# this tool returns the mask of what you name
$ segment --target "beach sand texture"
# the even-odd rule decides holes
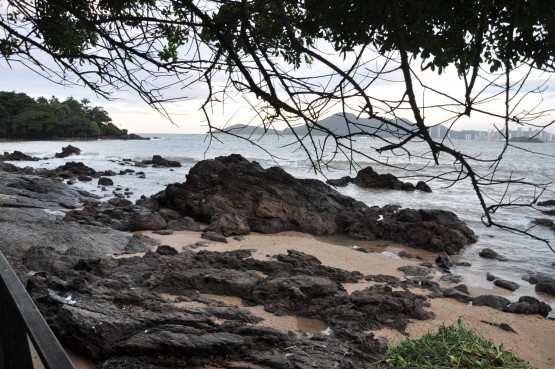
[[[429,299],[432,307],[428,308],[436,314],[436,319],[423,321],[413,320],[406,329],[410,338],[417,338],[430,331],[436,331],[440,326],[455,324],[461,317],[466,328],[473,328],[489,339],[528,361],[532,365],[540,369],[550,369],[555,367],[555,321],[544,318],[538,315],[521,315],[506,313],[487,307],[472,306],[447,298]],[[197,250],[206,249],[213,251],[228,251],[240,249],[253,249],[252,257],[263,260],[267,260],[276,254],[286,254],[288,250],[293,249],[315,256],[325,265],[352,271],[358,271],[364,274],[383,274],[402,277],[403,273],[396,269],[404,265],[419,265],[422,260],[396,258],[393,253],[363,253],[344,246],[333,245],[322,241],[310,235],[294,232],[286,232],[274,235],[250,234],[241,242],[228,237],[228,243],[211,242],[204,247],[197,248]],[[260,307],[254,307],[251,311],[264,319],[263,324],[283,331],[301,329],[308,331],[324,328],[319,322],[295,317],[278,317],[266,312]],[[200,232],[180,231],[170,235],[161,236],[147,231],[142,233],[159,240],[162,244],[171,246],[180,251],[200,240]],[[374,332],[377,337],[386,337],[393,345],[406,337],[396,331],[382,330]],[[481,322],[483,320],[496,323],[507,323],[519,333],[511,333]],[[371,282],[343,285],[349,293],[366,288]],[[220,296],[219,299],[231,305],[241,305],[240,299]],[[434,254],[411,249],[412,253],[434,260]],[[506,294],[504,290],[495,287],[492,291],[479,293]],[[428,291],[414,290],[412,292],[426,294]],[[390,244],[390,246],[404,247],[400,245]],[[473,289],[469,285],[471,292],[481,289]],[[213,299],[218,297],[210,295]]]

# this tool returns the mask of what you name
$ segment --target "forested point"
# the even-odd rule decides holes
[[[531,138],[527,137],[513,137],[508,140],[511,142],[516,142],[535,143],[543,143],[543,141],[538,138],[532,137]]]
[[[98,106],[89,106],[90,101],[86,99],[78,101],[71,96],[62,102],[54,96],[49,99],[42,97],[34,99],[24,93],[8,92],[1,91],[0,96],[0,139],[22,139],[43,140],[59,138],[97,138],[111,136],[127,136],[127,130],[118,128],[104,109]]]

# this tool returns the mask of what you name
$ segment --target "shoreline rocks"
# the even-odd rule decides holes
[[[431,189],[425,182],[420,181],[415,185],[409,182],[403,182],[393,175],[389,173],[385,174],[380,174],[374,171],[372,167],[369,166],[364,168],[358,172],[355,178],[348,176],[343,177],[339,179],[331,179],[325,182],[331,185],[340,187],[347,186],[350,182],[364,188],[374,188],[395,190],[408,191],[414,191],[416,190],[429,193],[433,192]]]

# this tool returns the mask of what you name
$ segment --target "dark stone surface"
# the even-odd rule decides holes
[[[505,261],[507,260],[506,257],[502,256],[493,250],[489,248],[485,248],[480,251],[479,256],[485,258],[489,259],[493,259],[501,261]]]
[[[541,201],[536,204],[539,206],[555,206],[555,199],[550,199],[552,200]]]
[[[501,279],[496,279],[494,282],[495,285],[502,288],[512,291],[513,291],[517,290],[520,286],[518,283],[507,280]]]
[[[175,161],[169,160],[164,158],[159,155],[154,155],[152,159],[150,160],[145,160],[140,163],[144,164],[151,165],[162,167],[181,167],[181,163],[177,161]]]
[[[72,155],[79,155],[81,152],[82,151],[78,148],[71,145],[67,145],[69,146],[63,147],[61,152],[55,154],[55,158],[65,158]]]
[[[488,306],[499,310],[503,310],[510,304],[510,300],[504,297],[495,295],[480,295],[482,296],[475,297],[472,302],[472,306]]]
[[[353,238],[366,240],[389,239],[414,246],[454,254],[468,243],[475,242],[476,238],[471,230],[451,212],[439,210],[419,210],[405,209],[398,211],[398,207],[389,206],[371,208],[360,202],[339,193],[320,181],[311,179],[296,179],[277,167],[265,169],[255,162],[250,162],[238,154],[199,162],[189,172],[186,182],[169,185],[166,190],[153,196],[161,206],[176,210],[184,216],[188,216],[199,222],[210,223],[214,220],[213,228],[225,234],[246,234],[247,230],[265,233],[274,233],[291,230],[320,235],[344,233]],[[226,221],[219,221],[226,216]]]
[[[547,317],[549,313],[552,309],[548,304],[544,303],[533,297],[527,296],[521,296],[518,301],[510,304],[503,311],[518,314],[538,314],[542,316]]]
[[[107,177],[102,177],[98,179],[98,184],[102,186],[113,186],[114,184],[113,180]]]
[[[41,159],[34,157],[32,157],[19,151],[15,151],[12,153],[6,152],[5,151],[3,155],[0,155],[0,161],[37,161]]]

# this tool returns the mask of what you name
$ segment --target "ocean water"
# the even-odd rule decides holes
[[[216,136],[151,134],[149,140],[50,141],[46,142],[0,142],[0,152],[17,150],[32,156],[47,159],[36,162],[12,162],[16,165],[55,169],[67,161],[80,161],[98,171],[132,169],[146,173],[143,180],[135,174],[119,175],[112,178],[116,186],[133,193],[129,199],[134,200],[143,195],[149,196],[163,190],[167,184],[184,181],[190,168],[200,160],[236,153],[260,163],[265,168],[278,165],[297,178],[337,178],[347,175],[356,176],[355,169],[371,166],[379,173],[391,173],[407,181],[429,180],[433,193],[391,191],[360,188],[352,184],[337,191],[371,205],[399,204],[403,207],[443,209],[453,211],[471,227],[480,239],[477,243],[468,246],[456,259],[471,263],[472,267],[457,267],[452,269],[453,273],[462,275],[465,283],[493,289],[492,283],[485,280],[486,272],[520,283],[521,288],[515,292],[514,297],[525,294],[534,295],[533,287],[520,278],[528,272],[537,272],[555,276],[555,256],[543,242],[493,227],[485,227],[480,219],[482,213],[478,199],[467,179],[454,183],[446,179],[456,177],[458,168],[448,157],[440,157],[440,165],[435,165],[426,158],[426,147],[422,144],[412,144],[408,147],[413,155],[408,156],[401,151],[380,155],[374,150],[380,143],[374,139],[362,137],[353,142],[354,151],[372,153],[372,157],[406,169],[386,167],[355,153],[356,167],[350,166],[350,161],[339,153],[320,173],[314,171],[305,153],[291,137],[270,135],[251,138],[252,143],[244,139],[225,135]],[[555,183],[554,160],[548,155],[555,155],[555,144],[522,144],[525,150],[511,149],[504,153],[503,167],[499,167],[495,178],[525,179],[540,183]],[[485,159],[498,157],[502,149],[501,143],[482,141],[452,141],[456,149],[473,153],[483,161],[473,161],[477,173],[486,174],[492,171],[491,164]],[[516,228],[528,228],[534,218],[550,218],[534,209],[517,206],[496,211],[497,222]],[[524,185],[515,184],[510,187],[510,198],[505,187],[487,188],[489,202],[505,196],[505,200],[522,203],[538,193]],[[167,159],[180,161],[182,168],[136,168],[122,159],[137,161],[151,159],[153,155],[160,155]],[[75,185],[107,199],[113,197],[111,190],[103,191],[94,182],[79,182]],[[485,247],[491,248],[510,260],[503,262],[482,259],[477,254]],[[64,159],[54,159],[54,154],[69,144],[81,148],[81,154]],[[555,245],[555,232],[543,227],[535,227],[530,231],[539,237],[549,239]],[[555,307],[555,298],[542,294],[541,298]],[[555,199],[553,191],[542,194],[542,199]],[[538,151],[541,155],[531,154],[528,149]],[[316,147],[330,144],[322,141]],[[328,154],[324,159],[332,159]]]

